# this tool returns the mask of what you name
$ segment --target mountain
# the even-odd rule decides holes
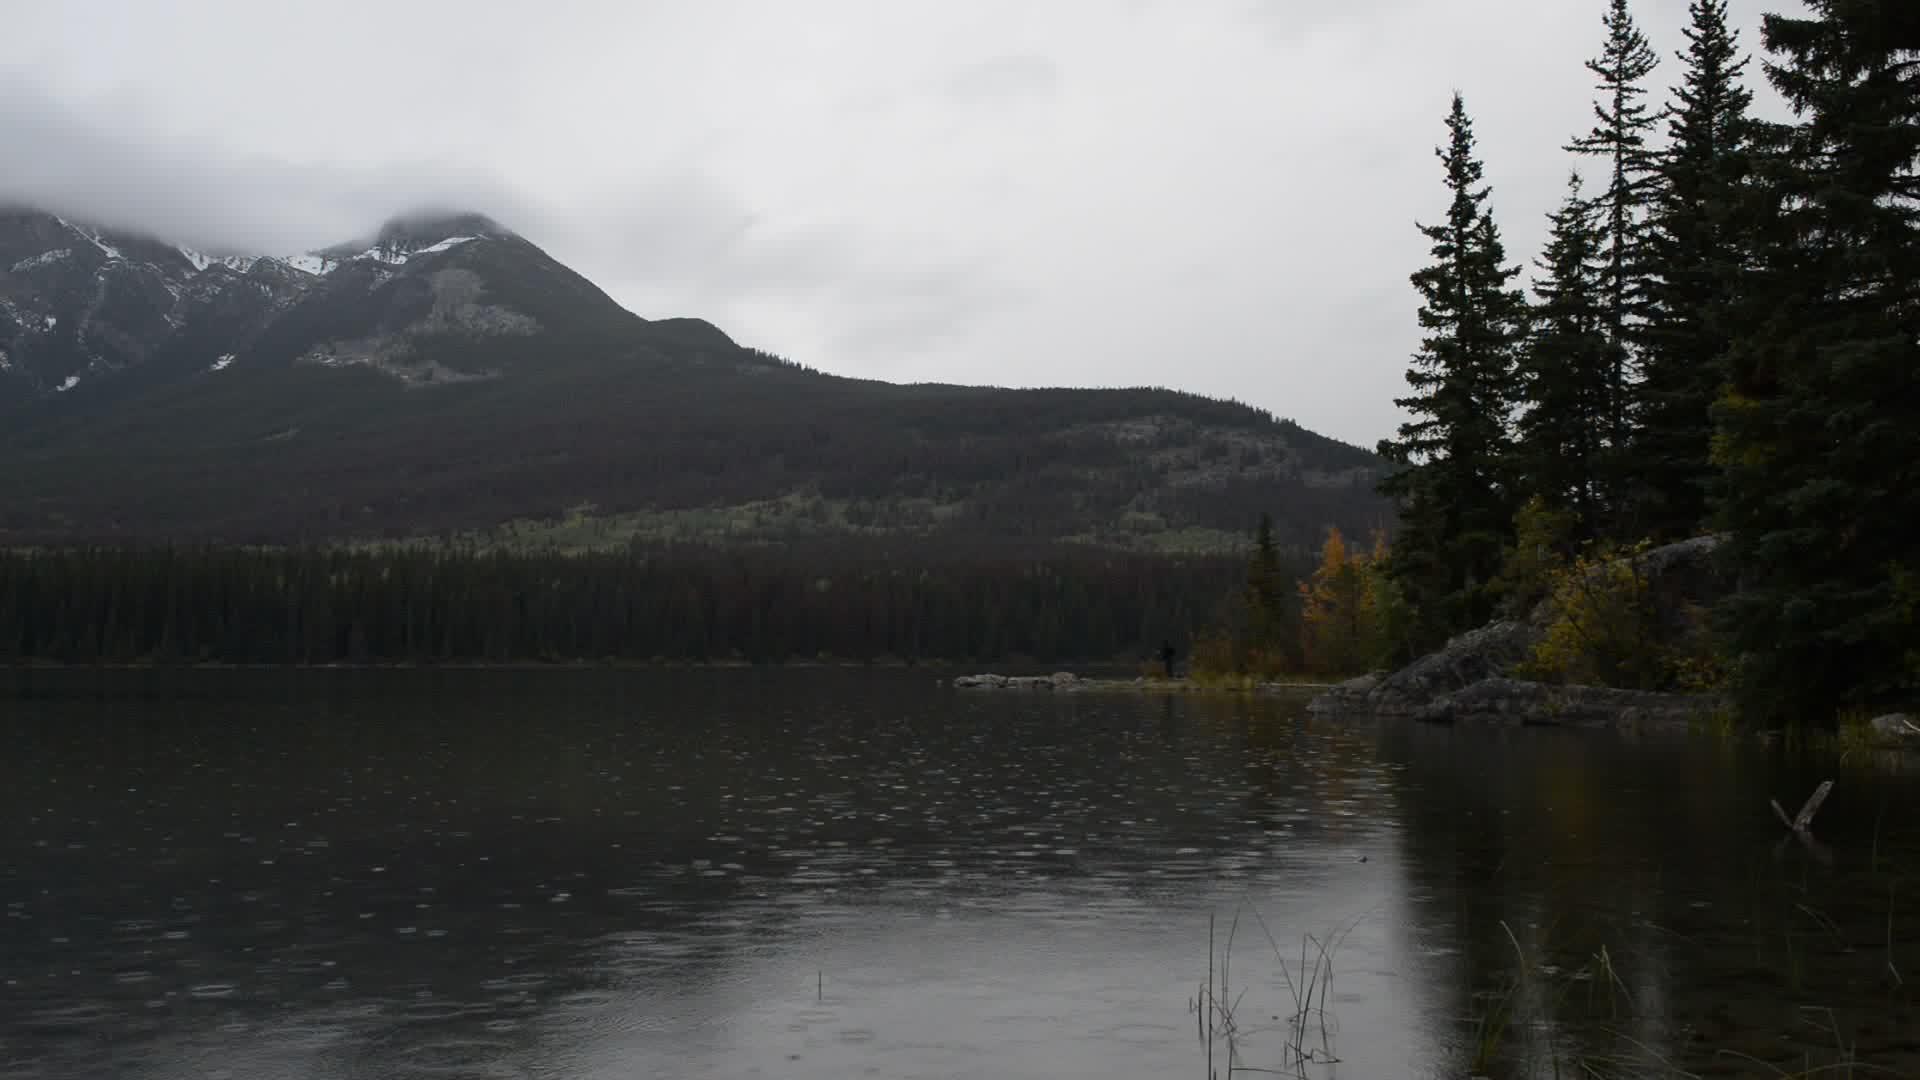
[[[294,256],[211,255],[139,235],[84,225],[28,209],[0,210],[0,368],[11,377],[13,396],[64,393],[140,369],[144,381],[245,365],[305,364],[376,369],[405,386],[499,377],[530,351],[524,346],[558,337],[576,345],[616,346],[659,339],[733,347],[723,333],[691,319],[652,324],[625,311],[594,286],[515,234],[480,215],[419,216],[392,221],[370,239]]]
[[[1330,523],[1361,531],[1388,523],[1391,511],[1372,491],[1380,459],[1249,407],[1163,390],[1010,390],[944,385],[899,385],[824,375],[739,344],[701,319],[641,319],[520,235],[477,213],[419,214],[393,220],[364,240],[288,256],[205,252],[18,206],[0,215],[0,544],[133,540],[260,542],[490,534],[527,542],[732,541],[912,537],[923,543],[1066,540],[1153,550],[1215,549],[1236,544],[1262,510],[1275,514],[1283,540],[1310,546]]]

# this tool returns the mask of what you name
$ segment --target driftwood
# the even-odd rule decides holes
[[[1804,835],[1808,832],[1814,817],[1828,796],[1833,786],[1833,780],[1826,780],[1821,783],[1803,805],[1799,813],[1794,818],[1789,818],[1777,800],[1770,800],[1771,807],[1782,824],[1795,833]]]
[[[1803,805],[1798,815],[1790,819],[1776,799],[1768,801],[1776,816],[1789,831],[1790,835],[1798,839],[1811,856],[1824,865],[1833,865],[1833,853],[1814,837],[1810,829],[1813,819],[1831,791],[1834,782],[1830,779],[1821,783]],[[1775,858],[1782,856],[1788,841],[1784,835],[1774,850]]]

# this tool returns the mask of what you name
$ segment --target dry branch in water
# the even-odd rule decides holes
[[[1782,824],[1792,831],[1803,834],[1807,832],[1814,817],[1830,793],[1834,782],[1829,779],[1821,783],[1803,805],[1797,817],[1789,818],[1777,800],[1770,800],[1770,805]]]

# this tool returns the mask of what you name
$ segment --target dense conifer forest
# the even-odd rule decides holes
[[[0,554],[0,663],[299,664],[541,662],[914,662],[938,660],[1051,664],[1069,661],[1137,663],[1213,620],[1241,577],[1239,561],[1229,557],[1166,558],[1072,549],[1013,550],[946,559],[907,558],[845,544],[836,549],[732,551],[694,548],[567,555],[432,548],[342,549],[74,549]]]

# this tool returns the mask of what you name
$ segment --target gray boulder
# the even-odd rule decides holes
[[[1008,676],[996,674],[982,674],[955,677],[952,684],[955,688],[965,689],[1052,690],[1071,690],[1083,685],[1080,677],[1070,672],[1057,672],[1051,675],[1039,676]]]
[[[1911,743],[1920,747],[1920,719],[1907,714],[1888,714],[1873,718],[1870,722],[1870,728],[1876,740],[1891,743]]]
[[[1368,711],[1371,707],[1369,703],[1369,697],[1387,675],[1383,672],[1375,672],[1337,684],[1318,695],[1309,702],[1307,708],[1310,713],[1351,713]]]
[[[1502,620],[1455,637],[1442,648],[1381,679],[1365,693],[1364,702],[1369,711],[1385,716],[1412,716],[1441,697],[1449,695],[1481,681],[1503,675],[1526,658],[1542,633],[1532,622]]]

